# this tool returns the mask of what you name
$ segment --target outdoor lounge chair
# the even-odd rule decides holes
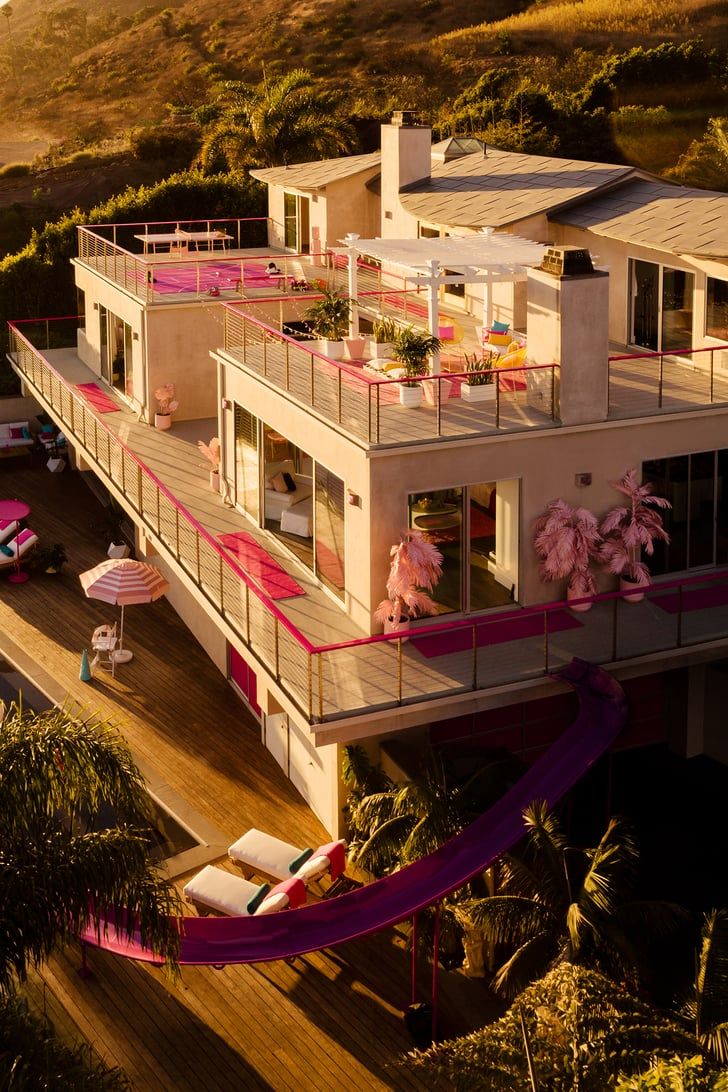
[[[256,874],[279,880],[284,880],[292,877],[300,880],[307,885],[330,873],[333,881],[344,872],[346,861],[345,854],[346,844],[342,839],[322,845],[316,850],[298,848],[252,827],[239,839],[228,848],[228,855],[247,875]]]
[[[289,908],[294,909],[306,902],[306,890],[301,880],[290,878],[272,888],[266,883],[258,885],[215,866],[207,865],[185,885],[183,892],[185,899],[193,904],[201,914],[211,911],[232,916],[260,916],[274,913]]]
[[[0,543],[4,543],[9,538],[13,537],[17,532],[19,528],[19,523],[15,520],[4,520],[0,519]]]
[[[31,530],[26,528],[5,544],[0,552],[0,569],[2,569],[14,566],[33,548],[38,541],[37,535]]]

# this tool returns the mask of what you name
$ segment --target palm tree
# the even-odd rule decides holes
[[[638,862],[638,850],[620,818],[611,818],[598,846],[586,850],[570,847],[557,819],[544,801],[536,801],[523,813],[528,835],[522,855],[503,855],[498,865],[498,893],[462,907],[460,912],[468,922],[484,931],[487,942],[506,947],[510,954],[495,973],[494,989],[511,998],[555,963],[564,962],[590,964],[619,978],[632,977],[644,970],[643,949],[648,933],[669,935],[687,915],[679,906],[659,902],[629,901]]]
[[[0,725],[0,868],[0,991],[11,992],[16,982],[90,924],[95,910],[119,912],[117,928],[129,935],[138,926],[143,941],[173,966],[180,940],[172,916],[179,912],[179,898],[172,884],[161,876],[150,858],[149,801],[142,778],[123,739],[111,723],[62,707],[37,714],[19,705],[12,705]],[[98,830],[100,808],[113,804],[117,826]]]
[[[264,167],[332,157],[350,152],[356,143],[355,132],[350,122],[342,115],[342,96],[337,92],[317,86],[311,73],[304,69],[296,69],[276,79],[263,81],[255,87],[236,81],[225,84],[226,101],[222,112],[206,132],[200,154],[201,167],[207,172],[246,167]]]

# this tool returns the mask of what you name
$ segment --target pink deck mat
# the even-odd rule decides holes
[[[721,584],[713,586],[684,591],[681,598],[678,592],[662,595],[654,595],[650,597],[653,603],[665,611],[672,614],[678,613],[682,606],[682,611],[691,611],[721,606],[728,604],[728,586]]]
[[[100,413],[105,413],[118,412],[121,407],[115,402],[95,383],[86,383],[82,384],[77,384],[76,388],[93,409]]]
[[[512,618],[497,622],[481,623],[476,626],[477,640],[478,647],[515,641],[533,637],[542,637],[544,632],[544,622],[541,613],[522,616],[516,615]],[[472,627],[467,627],[419,638],[410,636],[410,643],[423,656],[431,658],[472,649]],[[548,634],[580,628],[582,624],[566,611],[558,610],[549,613],[548,626]]]
[[[240,262],[230,261],[200,262],[199,269],[193,266],[183,267],[158,265],[148,268],[153,277],[152,286],[155,292],[164,294],[207,292],[212,288],[220,290],[234,290],[240,280]],[[244,282],[246,287],[270,288],[272,292],[277,292],[282,282],[282,275],[268,276],[265,265],[252,265],[246,261],[244,268]]]
[[[251,535],[245,532],[225,533],[218,537],[222,544],[234,555],[248,575],[258,584],[271,599],[282,599],[306,594],[304,589],[267,553]]]

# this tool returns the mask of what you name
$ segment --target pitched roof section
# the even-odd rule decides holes
[[[415,183],[400,194],[401,204],[406,211],[419,219],[439,224],[468,227],[492,226],[504,227],[536,214],[547,212],[634,174],[634,168],[618,165],[528,155],[502,151],[488,147],[486,156],[479,153],[462,156],[448,162],[434,163],[429,181]]]
[[[372,168],[380,167],[382,153],[378,151],[368,154],[295,164],[286,166],[250,170],[251,177],[270,185],[287,186],[301,190],[319,190],[331,183],[345,179]]]
[[[557,222],[587,229],[596,234],[671,252],[725,260],[728,256],[728,194],[672,185],[665,182],[633,179],[605,194],[597,195],[551,217]]]

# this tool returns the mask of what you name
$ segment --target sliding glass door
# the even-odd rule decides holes
[[[639,260],[630,260],[631,307],[630,312],[630,344],[653,351],[677,352],[691,347],[693,339],[693,319],[694,275],[689,272]]]
[[[665,528],[671,538],[669,543],[656,542],[654,556],[647,562],[652,573],[661,574],[678,572],[728,563],[728,450],[695,453],[643,462],[643,479],[653,484],[655,494],[666,497],[673,507],[662,513]]]

